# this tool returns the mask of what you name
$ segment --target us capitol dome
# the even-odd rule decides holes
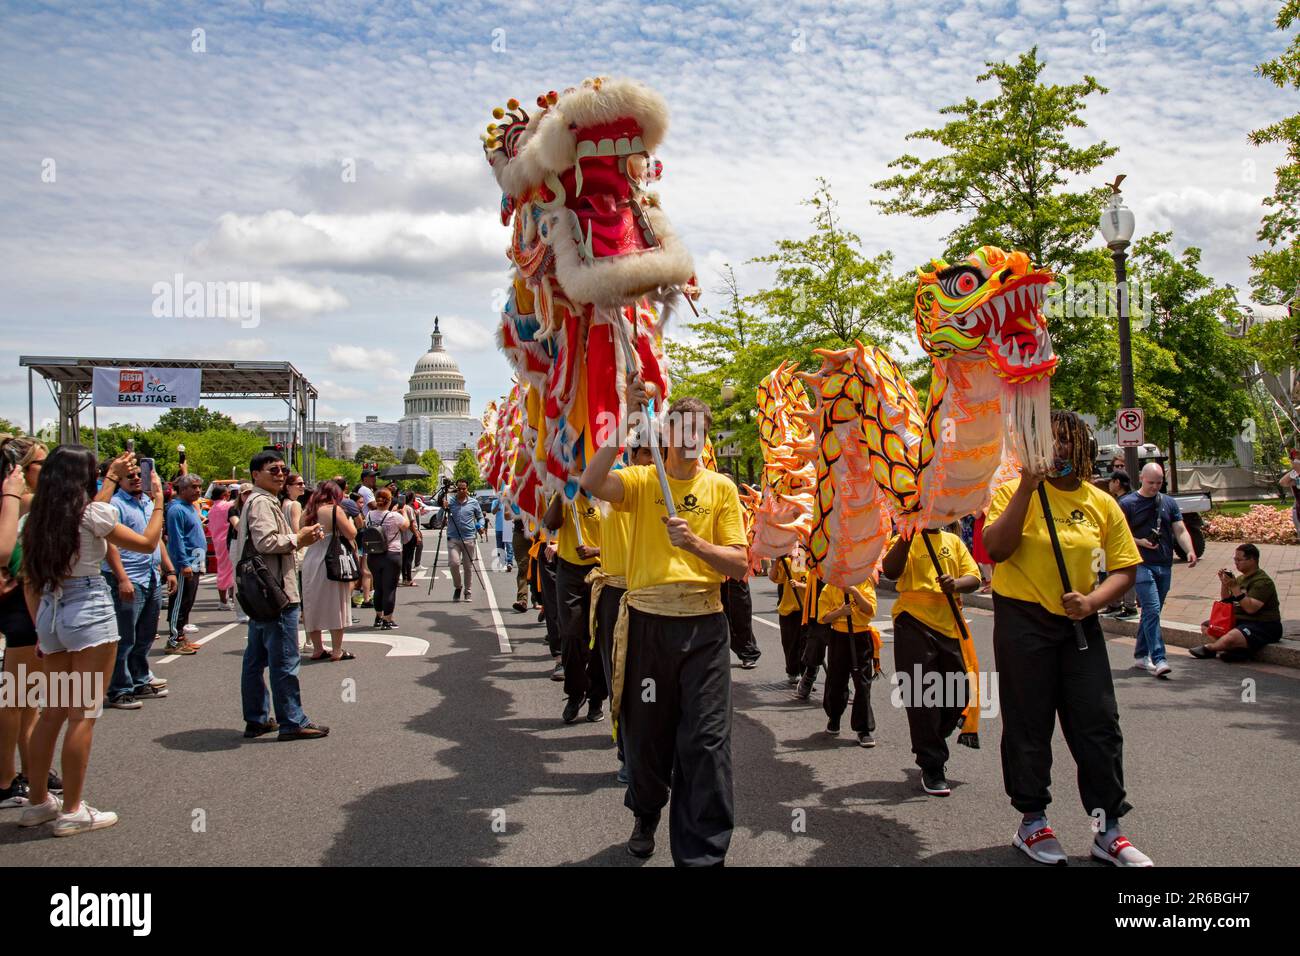
[[[431,448],[436,449],[447,466],[453,466],[462,447],[475,448],[482,429],[481,421],[471,415],[470,396],[465,387],[465,379],[455,359],[445,350],[438,320],[436,316],[429,350],[417,361],[404,398],[404,413],[398,424],[398,455],[410,447],[421,453]]]

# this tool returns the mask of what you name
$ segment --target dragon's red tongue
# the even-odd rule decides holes
[[[596,258],[616,257],[649,248],[628,206],[631,188],[626,176],[620,169],[617,157],[585,157],[581,160],[582,182],[579,194],[574,170],[568,170],[560,177],[568,199],[567,205],[577,215],[582,242],[590,233],[592,254]]]

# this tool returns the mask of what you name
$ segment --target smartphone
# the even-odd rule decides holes
[[[135,449],[135,442],[133,438],[126,440],[125,445],[126,451],[134,453]]]
[[[140,474],[142,483],[142,491],[145,497],[150,497],[152,490],[152,484],[155,465],[155,460],[151,458],[146,457],[139,459]]]

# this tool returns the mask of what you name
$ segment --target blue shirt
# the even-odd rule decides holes
[[[203,565],[203,557],[206,553],[206,541],[199,514],[192,505],[175,498],[167,507],[165,514],[168,553],[178,574],[186,567],[199,571]]]
[[[1174,523],[1183,521],[1181,510],[1174,499],[1162,493],[1147,498],[1136,491],[1123,496],[1118,502],[1124,513],[1133,537],[1151,540],[1157,545],[1155,549],[1137,546],[1144,565],[1173,565]]]
[[[452,495],[448,497],[447,511],[448,519],[446,525],[448,538],[454,540],[472,540],[483,524],[483,511],[478,501],[472,494],[463,504],[456,496]]]
[[[137,497],[123,490],[117,490],[111,501],[118,514],[119,522],[139,534],[143,535],[147,524],[154,511],[153,501],[144,495]],[[161,563],[161,545],[150,554],[120,549],[120,558],[128,578],[133,584],[148,587],[153,581]],[[102,566],[103,573],[110,575],[114,573],[106,560]]]

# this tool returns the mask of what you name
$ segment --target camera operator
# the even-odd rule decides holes
[[[463,592],[464,600],[469,601],[472,597],[472,566],[476,556],[474,539],[476,535],[486,538],[486,522],[479,502],[469,494],[469,482],[462,478],[455,483],[455,496],[448,496],[451,484],[445,478],[439,493],[438,503],[443,508],[448,550],[448,559],[453,580],[453,601],[460,600]]]

